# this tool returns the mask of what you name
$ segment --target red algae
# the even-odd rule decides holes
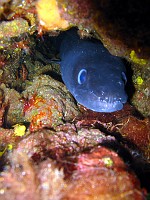
[[[141,120],[135,118],[131,116],[129,117],[121,120],[121,126],[119,126],[119,130],[122,136],[126,138],[134,144],[138,145],[139,150],[140,148],[145,155],[146,157],[150,162],[150,151],[149,147],[150,141],[150,121],[149,119]]]
[[[140,188],[139,182],[136,177],[133,173],[127,172],[124,162],[120,159],[116,153],[103,147],[99,147],[94,149],[89,153],[79,155],[77,160],[76,167],[77,165],[77,170],[73,172],[73,173],[69,180],[69,184],[64,195],[63,200],[76,199],[119,199],[144,199],[144,194]]]
[[[23,111],[24,113],[27,112],[27,111],[32,109],[32,107],[40,108],[39,107],[41,106],[38,104],[42,103],[46,103],[45,102],[44,98],[43,100],[42,97],[38,97],[35,93],[29,100],[25,101],[23,108]]]
[[[33,194],[38,196],[43,195],[43,200],[48,195],[52,195],[53,200],[57,194],[60,199],[85,199],[92,199],[97,197],[103,199],[144,199],[145,194],[140,185],[140,183],[133,171],[129,170],[128,166],[124,162],[117,153],[107,148],[107,142],[108,143],[117,143],[117,140],[112,136],[106,135],[100,130],[92,128],[80,128],[68,123],[68,124],[57,126],[55,130],[43,129],[37,131],[28,135],[19,142],[14,150],[13,155],[9,153],[8,158],[11,164],[5,172],[2,172],[2,178],[0,181],[1,188],[4,192],[1,196],[8,200],[11,195],[16,197],[17,196],[22,199],[20,196],[32,197]],[[24,190],[18,190],[18,178],[22,180],[22,184],[20,187]],[[14,186],[7,190],[7,186],[11,180]],[[29,183],[33,186],[31,190],[28,190]],[[17,166],[22,166],[19,174]],[[25,173],[30,174],[31,177],[22,175]],[[106,145],[106,147],[100,146],[100,144]],[[49,159],[53,159],[53,161],[49,161]],[[54,169],[52,165],[56,165]],[[38,190],[34,188],[40,188]],[[84,151],[87,153],[82,153]]]
[[[17,198],[20,199],[28,198],[35,199],[42,195],[42,199],[67,199],[92,199],[97,197],[101,199],[144,199],[145,193],[140,187],[140,183],[136,176],[127,166],[117,153],[103,146],[91,147],[91,141],[93,140],[92,146],[102,143],[107,140],[114,141],[114,137],[106,136],[98,130],[80,129],[77,134],[75,127],[70,124],[64,127],[61,125],[59,131],[42,130],[39,132],[33,133],[18,143],[17,147],[13,152],[8,154],[7,158],[10,164],[7,167],[5,171],[1,173],[0,186],[1,198],[6,200],[10,198],[13,199]],[[86,153],[82,153],[83,149],[86,149]],[[19,186],[20,179],[22,184]],[[7,185],[10,185],[9,190],[8,189]],[[89,147],[92,150],[88,150]]]
[[[38,166],[34,165],[32,161],[28,158],[26,154],[22,152],[18,152],[14,151],[13,154],[10,154],[11,158],[11,167],[6,170],[5,172],[1,173],[0,184],[0,196],[1,200],[5,200],[9,199],[14,200],[18,199],[21,200],[29,199],[36,200],[40,200],[42,196],[42,200],[53,199],[60,199],[61,192],[64,188],[63,171],[58,169],[53,162],[49,159],[40,163]]]
[[[29,157],[34,159],[39,162],[39,161],[44,159],[48,157],[49,156],[54,159],[63,160],[63,157],[69,155],[75,154],[80,152],[84,149],[89,148],[91,148],[96,145],[105,141],[107,141],[111,142],[115,141],[115,138],[111,136],[105,136],[102,132],[97,129],[87,130],[89,129],[84,129],[84,128],[77,131],[75,126],[72,124],[66,124],[68,125],[63,125],[57,126],[57,130],[56,131],[48,130],[47,129],[43,130],[43,129],[31,134],[26,138],[23,139],[17,146],[18,151],[24,151]]]

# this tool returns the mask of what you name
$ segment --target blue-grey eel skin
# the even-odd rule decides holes
[[[125,91],[126,75],[126,70],[122,60],[118,57],[111,55],[108,50],[104,47],[100,41],[95,39],[80,39],[76,29],[71,29],[58,36],[59,50],[61,62],[60,61],[60,66],[62,78],[66,86],[77,102],[89,109],[98,112],[112,112],[120,110],[123,108],[123,104],[127,102],[127,95]]]

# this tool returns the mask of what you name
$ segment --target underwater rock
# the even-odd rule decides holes
[[[77,157],[77,163],[74,164],[77,169],[73,173],[69,180],[68,188],[66,188],[66,193],[62,199],[64,200],[83,199],[118,199],[116,200],[125,199],[144,199],[144,195],[141,189],[138,181],[135,175],[130,172],[126,172],[126,167],[122,161],[117,154],[103,147],[98,147],[93,150],[89,153],[85,153],[81,154]]]
[[[146,191],[150,192],[149,174],[150,170],[149,160],[150,156],[149,147],[149,141],[150,89],[150,60],[150,50],[149,10],[150,6],[150,1],[121,1],[100,0],[96,1],[86,0],[49,0],[47,5],[47,0],[36,1],[32,0],[1,0],[0,5],[0,80],[1,84],[0,89],[0,142],[0,167],[1,171],[0,184],[0,199],[23,199],[40,197],[44,200],[58,198],[71,199],[76,199],[77,195],[87,198],[84,191],[88,191],[92,198],[97,196],[103,198],[145,199]],[[121,111],[112,114],[94,113],[81,106],[76,104],[74,100],[63,84],[47,76],[59,71],[55,70],[54,63],[50,63],[44,56],[49,54],[53,58],[51,45],[46,49],[47,54],[42,49],[47,36],[59,35],[59,31],[68,29],[73,26],[79,27],[79,37],[94,37],[101,40],[111,54],[125,58],[128,80],[132,79],[127,86],[127,93],[129,93],[129,101]],[[37,48],[42,50],[42,54],[38,55]],[[137,174],[138,178],[131,172],[132,170]],[[139,180],[145,191],[140,187]]]
[[[10,165],[5,172],[1,173],[0,184],[0,196],[1,200],[7,200],[9,199],[14,200],[18,199],[21,200],[30,199],[35,200],[39,200],[42,198],[43,200],[54,199],[60,199],[61,193],[65,186],[65,181],[63,180],[64,176],[63,171],[58,169],[55,165],[53,161],[49,159],[40,163],[38,166],[31,162],[25,153],[21,152],[14,151],[13,153],[9,155],[10,161],[11,159],[11,163]]]
[[[119,126],[118,124],[118,129],[122,136],[126,138],[134,144],[137,145],[140,150],[142,150],[143,153],[148,161],[150,162],[150,151],[149,147],[150,139],[150,120],[148,118],[143,120],[140,120],[132,116],[130,116],[128,117],[120,120]],[[116,126],[117,128],[117,125]]]
[[[140,65],[142,66],[137,65],[133,66],[134,72],[132,79],[134,84],[135,89],[135,93],[134,93],[132,98],[131,99],[132,104],[136,107],[139,112],[145,117],[149,117],[150,115],[150,81],[150,66],[148,62],[148,65]]]
[[[9,164],[5,165],[6,170],[1,173],[0,185],[1,197],[8,200],[11,194],[14,200],[17,195],[22,199],[23,197],[42,194],[44,199],[46,194],[53,195],[58,195],[61,199],[76,198],[77,195],[88,197],[92,197],[98,196],[104,198],[108,197],[112,199],[114,195],[118,194],[118,200],[120,199],[120,195],[124,199],[143,199],[146,194],[146,191],[142,190],[140,186],[139,181],[135,174],[129,170],[129,163],[132,159],[127,151],[122,145],[122,148],[114,137],[94,128],[84,128],[76,127],[73,123],[69,124],[60,125],[55,128],[55,130],[43,129],[37,131],[33,133],[28,130],[26,136],[16,143],[13,153],[8,152],[4,158],[9,160]],[[128,163],[127,166],[120,157],[123,153]],[[18,190],[19,185],[18,178],[22,180],[21,189]],[[109,149],[114,145],[117,153]],[[33,186],[31,190],[28,189],[29,182]],[[12,187],[7,190],[7,186],[11,182]],[[41,187],[45,183],[47,187]],[[89,185],[94,185],[95,187],[89,187]],[[74,192],[71,193],[72,188],[74,188]],[[52,163],[49,159],[53,159]],[[102,187],[98,187],[100,183]],[[37,187],[41,189],[37,191]],[[88,193],[84,193],[85,189]]]
[[[19,18],[21,19],[17,19],[10,22],[2,22],[0,25],[0,39],[14,37],[20,36],[22,34],[26,32],[28,32],[29,27],[27,21],[23,19]]]
[[[82,30],[88,30],[86,31],[96,30],[99,35],[104,43],[108,48],[115,55],[119,55],[125,57],[129,57],[131,50],[135,50],[136,52],[145,56],[149,54],[149,25],[148,27],[149,5],[150,5],[148,1],[139,2],[135,1],[121,3],[117,0],[114,2],[107,0],[105,2],[101,0],[96,1],[84,0],[86,1],[79,0],[73,1],[75,0],[53,0],[49,1],[49,7],[45,6],[46,4],[46,0],[41,0],[37,2],[37,11],[40,25],[44,27],[47,30],[62,30],[70,28],[72,26],[78,26]],[[61,19],[65,21],[65,25],[63,28],[63,23],[61,23]],[[139,43],[135,42],[139,40]],[[48,23],[51,21],[53,23]],[[54,17],[56,18],[54,21]]]
[[[62,122],[64,121],[70,121],[74,119],[80,113],[74,101],[74,100],[66,88],[62,83],[55,80],[49,76],[43,75],[34,78],[33,83],[31,83],[30,87],[29,85],[23,93],[24,98],[26,99],[24,103],[24,107],[23,109],[25,120],[30,123],[30,131],[35,131],[40,129],[41,128],[45,127],[54,128],[59,125],[64,123]]]
[[[114,198],[118,200],[120,199],[137,199],[141,200],[145,198],[145,191],[141,189],[139,182],[137,178],[133,172],[127,170],[127,167],[119,156],[114,152],[104,147],[99,146],[87,153],[81,153],[80,155],[67,157],[54,162],[53,160],[48,158],[45,160],[37,163],[30,159],[26,153],[18,148],[12,153],[9,153],[7,158],[9,162],[5,171],[1,173],[0,184],[0,194],[1,200],[6,200],[11,198],[13,200],[17,199],[24,200],[28,198],[37,200],[42,198],[43,200],[54,199],[63,199],[61,200],[70,199],[92,199],[96,198],[105,199],[112,199]],[[66,176],[68,172],[69,176]]]
[[[107,136],[102,132],[97,129],[90,129],[82,128],[77,131],[75,126],[69,123],[65,125],[61,125],[56,128],[56,131],[48,130],[44,130],[42,129],[30,135],[26,138],[22,139],[23,140],[19,142],[17,146],[18,151],[24,151],[28,156],[34,160],[34,161],[39,162],[39,161],[47,158],[47,156],[57,160],[61,159],[65,156],[74,154],[78,153],[84,149],[87,149],[97,145],[106,141],[109,142],[114,142],[115,140],[116,139],[112,136]]]
[[[122,142],[124,143],[123,141],[124,139],[131,143],[133,147],[134,145],[138,147],[138,148],[142,153],[145,159],[149,162],[150,162],[150,153],[149,149],[150,135],[150,119],[148,118],[142,118],[134,107],[128,104],[126,104],[122,110],[112,113],[98,113],[88,110],[84,110],[84,112],[82,107],[81,110],[84,114],[74,119],[77,128],[88,127],[99,128],[97,129],[103,130],[103,131],[116,137],[116,138],[121,136],[122,138]],[[131,155],[132,153],[132,149],[130,149]]]
[[[15,90],[16,89],[11,89],[7,87],[6,86],[5,84],[1,84],[0,87],[4,94],[4,98],[5,110],[4,122],[5,126],[11,126],[18,123],[24,122],[23,106],[23,102],[21,101],[21,97],[20,93]]]

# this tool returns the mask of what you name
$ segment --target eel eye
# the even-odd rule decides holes
[[[81,69],[78,74],[78,82],[79,84],[83,84],[86,80],[87,76],[87,70],[83,69]]]
[[[126,85],[127,82],[127,78],[124,72],[122,72],[122,79]]]

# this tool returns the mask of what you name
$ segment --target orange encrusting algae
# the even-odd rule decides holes
[[[53,30],[66,29],[70,26],[69,25],[68,21],[67,21],[60,16],[58,5],[56,0],[39,0],[37,3],[36,7],[38,15],[40,26],[41,26],[46,30]]]
[[[24,103],[24,108],[23,109],[24,113],[28,110],[32,109],[32,107],[37,107],[37,108],[41,106],[39,105],[38,105],[41,101],[42,104],[46,102],[45,101],[42,97],[38,97],[35,93],[29,100]]]
[[[44,97],[34,94],[29,100],[24,103],[24,109],[23,109],[26,120],[30,121],[30,126],[29,128],[31,132],[35,131],[44,127],[50,127],[55,126],[56,122],[55,121],[55,117],[57,114],[57,117],[61,119],[62,118],[62,114],[63,113],[59,112],[59,108],[56,101],[52,98],[48,100],[47,101]]]

